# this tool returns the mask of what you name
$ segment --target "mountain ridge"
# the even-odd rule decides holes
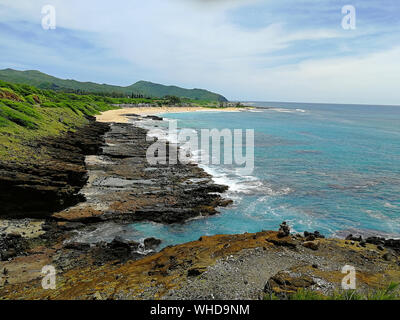
[[[173,85],[164,85],[148,81],[141,80],[131,85],[125,87],[121,86],[105,84],[101,84],[89,81],[84,82],[71,79],[63,79],[52,76],[37,70],[31,70],[21,71],[9,68],[0,70],[0,79],[4,81],[32,85],[42,89],[48,89],[62,91],[70,91],[84,93],[97,93],[127,95],[141,95],[151,97],[163,97],[168,95],[197,100],[207,100],[224,102],[228,101],[224,96],[207,90],[198,88],[188,89]]]

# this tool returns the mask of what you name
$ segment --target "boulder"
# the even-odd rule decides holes
[[[300,289],[305,289],[309,288],[315,284],[314,280],[309,276],[304,274],[298,273],[294,273],[287,271],[280,271],[275,275],[268,280],[264,287],[264,293],[269,294],[274,294],[281,298],[287,298],[291,294],[296,293]]]
[[[162,241],[159,239],[157,239],[152,237],[144,240],[144,244],[145,250],[153,250],[158,247],[161,243]]]
[[[314,250],[318,250],[319,246],[319,241],[306,241],[302,243],[303,246],[310,249]]]

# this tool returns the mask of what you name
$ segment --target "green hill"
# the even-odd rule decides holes
[[[141,95],[151,97],[175,96],[198,100],[220,101],[223,102],[228,100],[221,95],[202,89],[186,89],[175,86],[167,86],[145,81],[139,81],[132,85],[125,87],[89,82],[81,82],[74,80],[66,80],[54,77],[41,72],[33,70],[25,71],[21,71],[10,69],[0,70],[0,79],[4,81],[16,83],[32,85],[41,89],[49,89],[59,91],[82,93],[90,93],[119,96]]]

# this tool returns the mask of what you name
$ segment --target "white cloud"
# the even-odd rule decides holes
[[[400,95],[394,87],[399,81],[399,49],[362,56],[328,59],[321,56],[317,59],[304,61],[293,65],[270,67],[282,59],[276,53],[296,42],[352,37],[354,33],[345,33],[332,29],[307,30],[299,26],[298,30],[288,31],[283,24],[270,24],[263,28],[245,29],[231,23],[227,14],[229,10],[261,1],[190,0],[107,1],[89,0],[85,1],[71,0],[25,1],[3,0],[8,9],[1,12],[4,22],[18,18],[40,23],[40,11],[42,4],[54,4],[57,10],[57,22],[60,27],[82,32],[82,36],[93,32],[92,41],[112,54],[114,60],[126,62],[124,69],[114,71],[125,75],[120,83],[126,85],[142,78],[149,80],[189,87],[202,87],[223,93],[233,99],[243,99],[377,103],[400,103]],[[91,81],[106,82],[108,79],[97,79],[94,71]],[[290,56],[296,56],[296,52],[291,52]]]

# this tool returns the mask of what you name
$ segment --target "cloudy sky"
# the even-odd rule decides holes
[[[220,93],[233,100],[287,101],[378,104],[400,104],[400,0],[170,0],[116,0],[112,1],[92,0],[0,0],[0,68],[13,68],[21,70],[35,69],[58,77],[127,86],[139,80],[144,80],[187,87],[205,88]],[[41,8],[48,3],[56,8],[57,29],[43,30]],[[342,7],[349,4],[356,8],[356,30],[342,29]]]

